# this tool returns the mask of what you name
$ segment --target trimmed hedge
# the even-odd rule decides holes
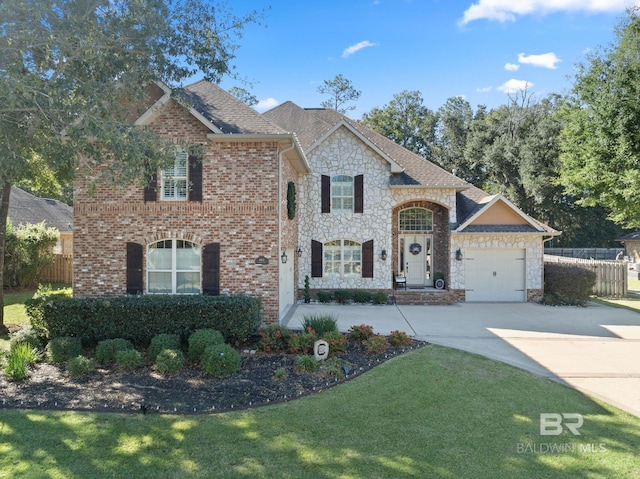
[[[545,292],[545,297],[544,302],[550,304],[583,305],[588,301],[593,292],[593,288],[596,281],[596,272],[581,267],[568,264],[556,263],[545,263],[544,268]]]
[[[64,336],[77,336],[87,345],[94,345],[105,339],[122,338],[130,340],[135,346],[147,347],[155,335],[163,333],[178,334],[185,341],[192,332],[201,329],[215,329],[221,332],[227,343],[240,344],[256,333],[260,324],[261,302],[259,298],[246,296],[164,295],[145,295],[107,298],[77,298],[49,301],[43,305],[41,323],[49,338]]]

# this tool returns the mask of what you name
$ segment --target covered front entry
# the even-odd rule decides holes
[[[486,249],[472,248],[467,250],[465,263],[466,277],[466,285],[465,289],[466,301],[499,302],[526,302],[526,266],[525,257],[526,251],[522,249]]]
[[[399,234],[398,256],[399,260],[398,269],[401,275],[405,276],[407,287],[419,288],[433,285],[432,262],[432,247],[433,237],[429,234]]]

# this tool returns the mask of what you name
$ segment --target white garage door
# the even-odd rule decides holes
[[[526,266],[524,249],[469,249],[466,253],[465,267],[466,301],[491,302],[526,302]]]

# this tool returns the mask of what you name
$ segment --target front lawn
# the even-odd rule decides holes
[[[390,361],[349,382],[313,396],[265,408],[214,415],[111,414],[15,410],[0,410],[0,477],[48,478],[211,478],[457,478],[640,478],[640,419],[549,380],[479,356],[438,346],[429,346]],[[584,420],[577,436],[565,429],[561,435],[540,435],[541,413],[578,413]]]

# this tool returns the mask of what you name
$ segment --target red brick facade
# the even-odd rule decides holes
[[[286,198],[287,181],[297,182],[297,175],[290,162],[280,159],[281,147],[277,140],[238,141],[225,135],[208,139],[209,129],[182,107],[171,101],[149,126],[162,137],[177,143],[198,143],[204,145],[204,156],[202,160],[202,201],[144,201],[144,189],[140,186],[116,188],[100,183],[91,195],[89,190],[93,177],[87,169],[76,176],[74,203],[74,295],[78,297],[117,295],[126,295],[127,269],[127,243],[136,243],[143,246],[143,272],[146,272],[146,252],[149,244],[163,239],[184,239],[202,246],[211,243],[220,243],[220,294],[246,294],[263,298],[263,321],[268,322],[277,321],[279,310],[278,286],[280,254],[283,247],[297,249],[297,219],[287,219]],[[256,264],[258,257],[268,258],[268,264]],[[145,291],[147,274],[143,274]]]

